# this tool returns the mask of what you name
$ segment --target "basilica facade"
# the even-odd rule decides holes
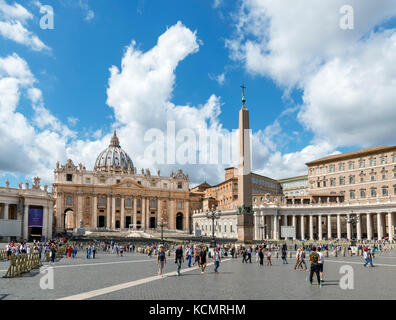
[[[169,230],[190,231],[190,216],[193,209],[198,209],[200,205],[199,196],[189,192],[189,177],[180,170],[176,173],[172,172],[169,177],[161,176],[160,170],[153,174],[149,169],[138,171],[128,154],[121,147],[115,131],[108,147],[98,155],[92,171],[87,170],[82,164],[76,165],[70,159],[63,165],[57,164],[54,173],[54,193],[56,197],[55,218],[55,232],[62,232],[66,229],[84,228],[90,230],[119,230],[128,229],[139,230],[157,229],[161,226]]]

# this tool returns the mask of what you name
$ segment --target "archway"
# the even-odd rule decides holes
[[[176,219],[176,229],[179,230],[183,230],[183,213],[179,212],[178,214],[177,212]]]
[[[141,229],[141,221],[137,221],[136,224],[136,229]]]
[[[120,228],[120,221],[118,220],[116,220],[115,224],[115,228],[118,229]]]
[[[75,215],[73,210],[69,208],[70,209],[66,209],[64,213],[64,228],[67,229],[75,229],[76,227]]]

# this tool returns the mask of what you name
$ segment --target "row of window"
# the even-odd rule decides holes
[[[128,208],[132,208],[133,206],[133,199],[131,198],[126,198],[125,201],[125,207]],[[100,207],[104,207],[106,202],[106,197],[100,195],[99,199],[99,203],[98,203]],[[68,195],[66,198],[66,205],[71,206],[73,205],[73,200],[72,196]],[[150,200],[150,208],[157,208],[157,200]],[[177,201],[177,209],[183,209],[183,201]],[[121,199],[117,198],[115,201],[116,208],[121,206]],[[141,208],[141,199],[137,199],[137,208]],[[89,206],[90,204],[90,199],[88,196],[86,199],[86,205]]]
[[[376,188],[372,188],[370,191],[371,198],[372,197],[377,197],[377,190]],[[382,187],[381,190],[382,192],[382,196],[388,196],[388,188],[386,187]],[[360,198],[366,198],[367,194],[366,193],[366,189],[361,189],[360,192]],[[352,189],[349,193],[350,200],[351,199],[355,199],[356,197],[354,189],[353,191]],[[396,184],[393,188],[394,195],[396,195]]]
[[[368,162],[368,166],[376,166],[377,164],[377,159],[374,157],[368,158],[366,163],[365,159],[361,159],[357,161],[358,168],[365,168]],[[319,168],[319,167],[314,170],[314,168],[310,168],[310,173],[311,177],[315,172],[317,174],[315,175],[326,174],[327,172],[327,166]],[[384,165],[388,163],[387,160],[387,156],[382,156],[380,157],[379,158],[379,165]],[[348,169],[351,170],[355,169],[355,165],[356,165],[355,161],[348,161],[347,164]],[[336,169],[336,164],[332,164],[328,166],[328,172],[330,173],[334,173]],[[345,167],[346,167],[345,163],[339,163],[338,166],[338,171],[345,171]],[[392,163],[396,163],[396,154],[395,152],[392,156]]]
[[[68,182],[72,182],[73,180],[73,174],[66,174],[66,181]],[[177,187],[179,190],[183,189],[183,184],[182,182],[178,182]],[[101,178],[100,177],[99,182],[103,184],[106,183],[106,179],[105,178]],[[85,179],[85,183],[90,184],[91,182],[91,178],[86,177],[88,178]],[[167,188],[168,187],[167,183],[164,183],[163,186],[163,188]],[[117,179],[116,182],[118,184],[122,181],[119,179]],[[138,184],[142,184],[141,181],[137,181]]]
[[[375,171],[370,174],[369,180],[366,180],[364,174],[361,174],[359,178],[359,182],[364,183],[362,182],[371,181],[375,181],[377,180]],[[328,181],[325,180],[321,181],[317,181],[316,183],[316,187],[320,188],[321,187],[328,187],[327,182]],[[338,184],[341,185],[345,185],[346,181],[345,176],[342,176],[338,178]],[[350,185],[356,183],[355,177],[356,176],[352,175],[348,177],[348,181]],[[330,183],[329,186],[334,187],[332,186],[336,186],[336,178],[331,178],[329,179]],[[388,178],[385,172],[381,176],[382,180],[386,180]],[[311,188],[315,188],[315,183],[311,181]],[[396,178],[396,170],[393,174],[393,177]]]
[[[220,225],[215,226],[214,230],[216,231],[214,232],[222,232],[226,233],[228,229],[227,230],[227,225],[224,225],[223,227],[219,224]],[[201,230],[203,231],[207,231],[211,232],[212,230],[212,225],[201,225]],[[228,232],[232,233],[233,231],[233,227],[234,226],[230,225],[230,231]]]
[[[263,179],[255,178],[257,177],[252,177],[252,183],[255,184],[269,188],[278,189],[278,185],[275,183],[267,181]]]

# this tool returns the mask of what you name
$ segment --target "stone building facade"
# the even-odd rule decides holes
[[[47,239],[51,239],[53,234],[53,209],[55,200],[51,192],[48,191],[48,186],[40,187],[40,180],[37,176],[34,180],[34,184],[30,187],[28,181],[25,184],[19,183],[19,188],[10,188],[7,180],[5,187],[0,187],[0,240],[6,241],[11,240],[30,240],[34,239],[41,240],[43,236]]]
[[[161,176],[160,170],[153,174],[148,169],[138,172],[129,156],[121,147],[115,131],[109,147],[100,153],[97,159],[93,170],[89,171],[81,164],[77,166],[70,159],[63,165],[57,163],[55,171],[54,193],[56,197],[56,207],[55,211],[56,231],[61,232],[68,228],[103,229],[115,230],[132,229],[158,229],[160,221],[166,222],[165,229],[189,232],[191,228],[190,223],[191,211],[199,208],[200,204],[199,194],[189,192],[189,177],[180,170],[167,177]]]
[[[347,153],[329,156],[307,163],[308,175],[304,176],[278,180],[281,187],[281,192],[278,196],[267,193],[253,195],[254,219],[254,231],[256,240],[269,239],[282,239],[282,226],[294,226],[296,233],[294,239],[340,239],[344,238],[367,239],[395,239],[396,199],[396,146],[381,146]],[[224,218],[218,219],[215,231],[216,237],[237,238],[236,229],[230,227],[237,218],[236,209],[229,209],[221,212]],[[204,228],[202,232],[210,229],[211,220],[207,219],[203,210],[196,210],[193,214],[193,228]]]

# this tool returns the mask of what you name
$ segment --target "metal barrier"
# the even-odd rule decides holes
[[[22,275],[23,273],[27,273],[34,269],[39,269],[42,265],[42,264],[40,260],[39,253],[35,252],[36,253],[26,254],[20,254],[18,255],[12,254],[10,258],[10,265],[8,270],[4,278],[9,278],[18,277]]]

